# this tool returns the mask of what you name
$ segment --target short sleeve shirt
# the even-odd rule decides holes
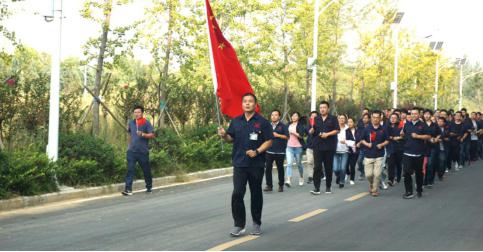
[[[245,115],[242,115],[233,119],[230,124],[227,132],[233,139],[232,159],[234,167],[264,167],[265,161],[265,154],[260,154],[253,158],[246,155],[246,151],[251,150],[255,150],[261,146],[265,142],[273,139],[273,132],[271,123],[256,112],[247,122]]]
[[[145,120],[138,120],[140,121],[132,120],[130,121],[128,127],[128,133],[129,133],[131,137],[131,141],[128,147],[128,150],[133,152],[140,153],[147,153],[149,152],[148,143],[148,139],[144,138],[145,137],[138,136],[136,131],[140,131],[146,134],[151,133],[153,133],[153,128],[151,124],[148,120],[144,119]]]

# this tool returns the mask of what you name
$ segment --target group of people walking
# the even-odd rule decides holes
[[[312,195],[321,195],[321,184],[325,181],[325,194],[332,193],[332,179],[341,190],[346,184],[354,185],[356,180],[356,171],[359,170],[359,181],[367,179],[369,193],[375,197],[379,196],[381,190],[395,185],[403,179],[405,188],[404,199],[423,196],[423,187],[432,188],[435,178],[443,180],[446,172],[457,171],[479,159],[483,159],[483,118],[480,112],[467,113],[466,108],[460,111],[446,110],[431,110],[422,108],[375,110],[364,109],[359,120],[346,115],[330,115],[330,104],[323,100],[319,105],[319,111],[312,111],[307,119],[298,112],[291,113],[289,124],[281,123],[281,113],[277,109],[270,112],[270,122],[254,111],[257,103],[254,94],[246,94],[243,98],[242,105],[244,114],[232,120],[227,131],[220,127],[217,134],[228,142],[233,142],[234,188],[232,196],[232,212],[236,225],[230,234],[235,237],[245,233],[245,208],[243,199],[248,182],[251,195],[251,209],[254,225],[252,235],[261,235],[261,216],[263,201],[262,183],[264,173],[266,180],[265,192],[271,192],[274,188],[272,176],[274,161],[277,167],[278,179],[278,192],[283,192],[285,187],[294,187],[292,173],[294,162],[299,174],[298,185],[313,184]],[[301,161],[304,151],[306,156],[306,165]],[[417,181],[414,189],[413,175]],[[283,167],[286,159],[286,169]]]

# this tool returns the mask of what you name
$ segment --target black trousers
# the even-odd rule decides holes
[[[352,182],[355,178],[356,170],[356,166],[359,155],[359,152],[355,152],[357,153],[349,153],[348,164],[347,171],[349,175],[350,173],[350,180],[352,180]]]
[[[478,152],[478,140],[471,140],[470,143],[469,151],[470,153],[470,160],[472,161],[476,161],[478,158],[477,154],[478,156],[477,150]]]
[[[460,144],[454,145],[452,144],[450,147],[449,154],[449,158],[450,166],[447,168],[451,169],[451,163],[454,162],[460,162]]]
[[[330,188],[331,186],[333,170],[333,163],[334,159],[335,151],[328,151],[314,150],[314,186],[316,190],[320,190],[321,178],[323,173],[322,171],[322,167],[324,167],[326,179],[326,188]]]
[[[417,157],[413,157],[405,155],[403,155],[404,171],[404,181],[406,193],[413,193],[413,183],[412,176],[413,172],[415,174],[417,187],[416,189],[417,191],[422,193],[423,179],[423,162],[424,156]]]
[[[272,172],[273,168],[273,162],[275,161],[277,167],[278,177],[278,182],[279,186],[283,186],[284,184],[284,164],[285,154],[276,154],[266,153],[265,175],[266,181],[266,185],[269,187],[273,188]]]
[[[263,181],[264,169],[263,167],[235,167],[233,174],[233,183],[234,187],[231,204],[232,208],[232,214],[234,221],[234,226],[244,228],[246,223],[246,215],[244,201],[244,197],[246,190],[246,184],[248,183],[250,189],[251,199],[251,213],[253,221],[256,224],[261,225],[261,219],[263,204],[262,181]]]
[[[395,177],[399,183],[401,179],[402,167],[402,161],[403,153],[399,151],[396,151],[390,155],[387,162],[388,162],[388,176],[390,181],[394,183]]]

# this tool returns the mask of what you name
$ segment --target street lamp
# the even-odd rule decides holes
[[[397,108],[398,100],[398,49],[399,51],[398,44],[398,25],[401,21],[404,15],[404,12],[397,12],[392,22],[393,25],[394,23],[395,43],[395,48],[394,69],[394,80],[392,88],[393,90],[393,108]]]
[[[60,74],[61,52],[61,47],[62,15],[62,0],[54,0],[52,8],[52,16],[44,16],[46,22],[53,22],[56,32],[53,38],[54,41],[52,49],[51,66],[50,100],[49,115],[48,138],[48,142],[46,150],[49,159],[55,162],[57,160],[58,156],[59,128],[59,117],[60,95]]]
[[[438,104],[438,95],[439,75],[439,56],[438,52],[441,50],[443,43],[443,41],[432,41],[429,46],[436,54],[436,68],[435,73],[436,71],[435,78],[435,85],[434,104],[434,110],[437,110]]]
[[[463,66],[466,62],[466,58],[458,58],[456,63],[459,67],[459,76],[460,74],[459,83],[459,93],[458,106],[458,110],[461,110],[462,106],[462,89],[463,79],[462,72]]]
[[[309,58],[308,61],[308,67],[312,66],[311,67],[312,71],[311,95],[311,111],[314,111],[316,107],[316,86],[317,74],[316,70],[317,66],[317,54],[318,32],[318,24],[319,16],[332,4],[338,0],[333,0],[328,3],[323,9],[319,11],[320,1],[321,0],[315,0],[314,15],[313,41],[313,57]]]

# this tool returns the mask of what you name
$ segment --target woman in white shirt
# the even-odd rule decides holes
[[[338,120],[340,128],[340,131],[337,136],[338,139],[336,151],[334,158],[333,170],[336,176],[336,181],[339,185],[339,188],[343,188],[345,183],[345,178],[348,159],[349,151],[346,140],[347,118],[345,115],[339,115]]]

